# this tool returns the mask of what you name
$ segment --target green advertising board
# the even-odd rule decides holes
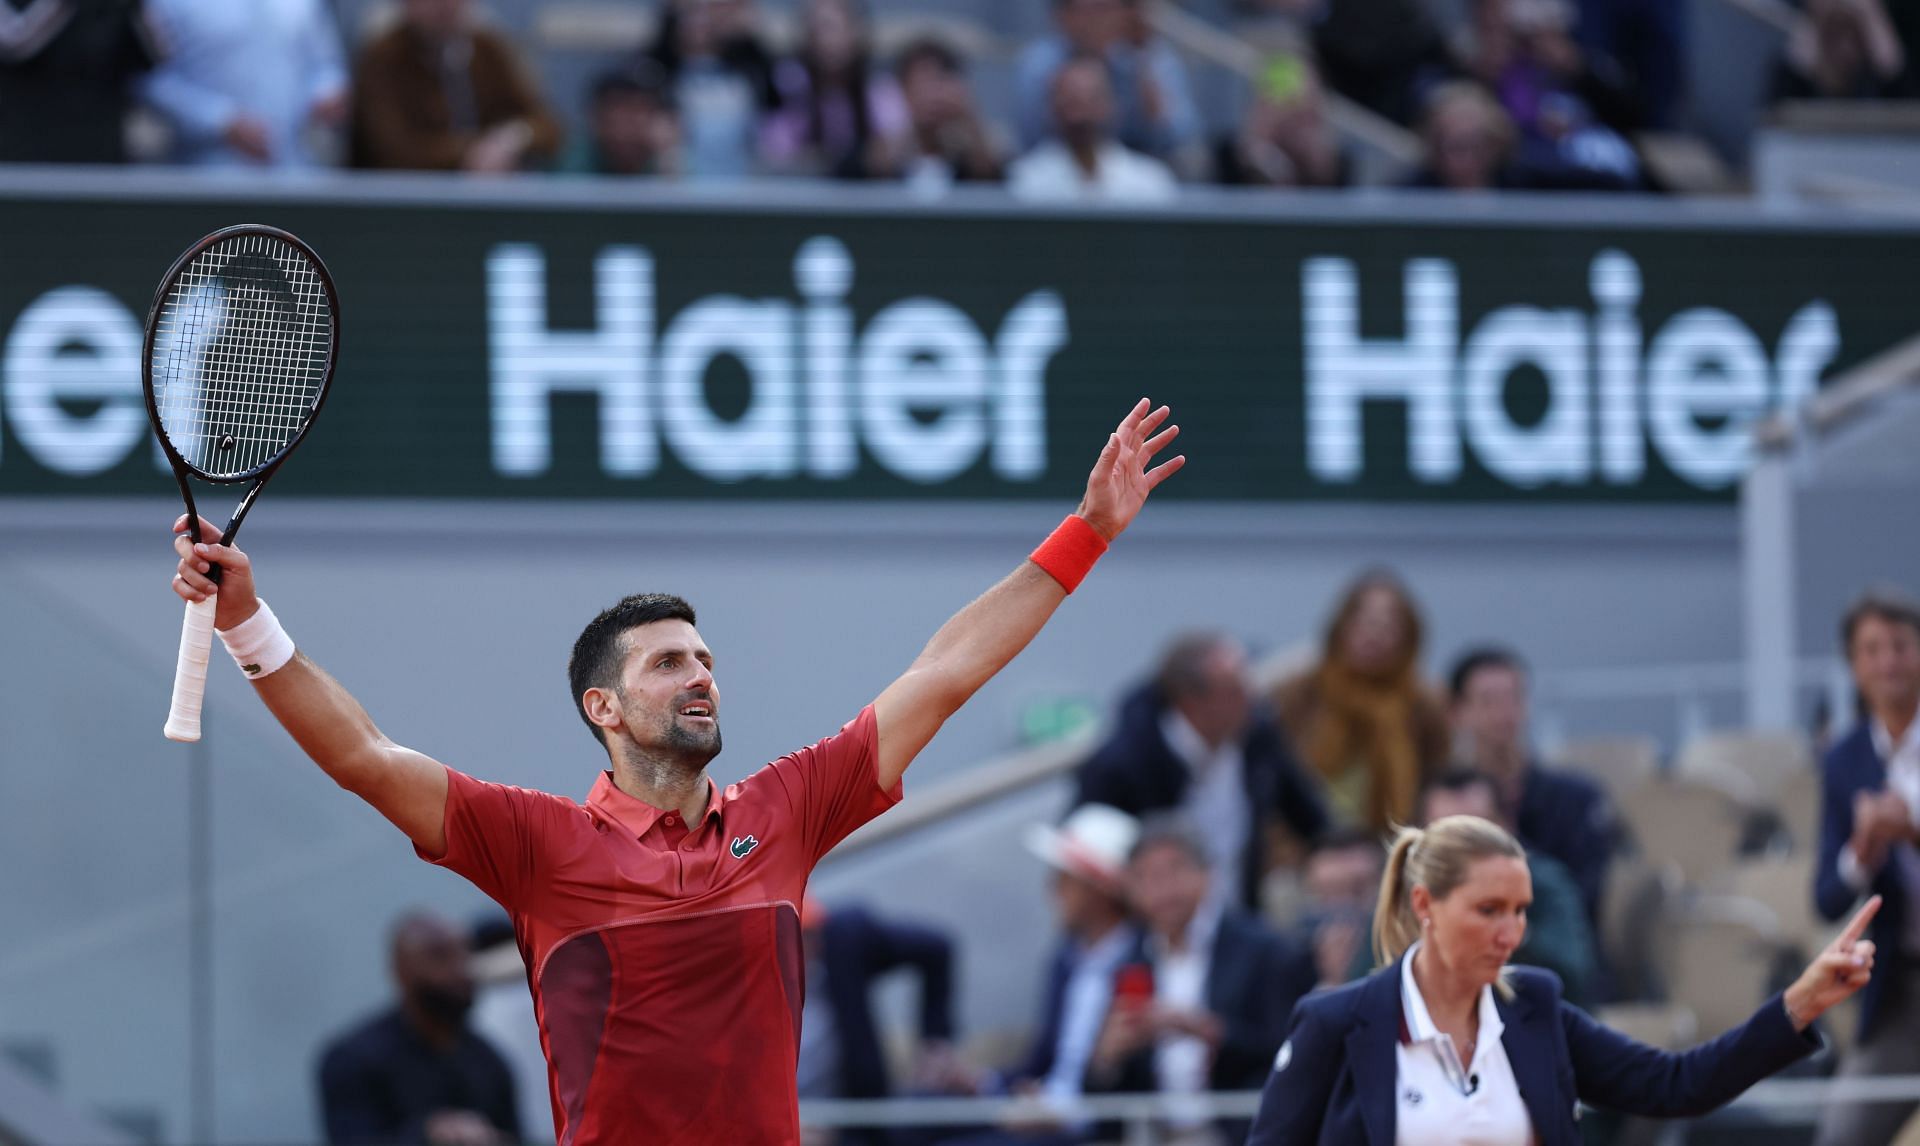
[[[1219,501],[1706,501],[1725,499],[1746,468],[1752,422],[1913,332],[1899,268],[1920,246],[1908,232],[1677,220],[1582,222],[1578,209],[1550,219],[1336,209],[1073,215],[935,206],[866,211],[832,206],[543,196],[539,185],[481,198],[371,183],[348,195],[68,194],[0,186],[0,494],[122,494],[165,491],[169,479],[146,435],[137,379],[141,324],[157,276],[189,241],[221,224],[259,220],[300,233],[330,262],[343,300],[342,358],[324,418],[274,496],[542,498],[1072,499],[1111,423],[1143,393],[1175,405],[1192,465],[1170,494]]]

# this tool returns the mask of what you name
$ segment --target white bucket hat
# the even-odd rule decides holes
[[[1121,887],[1124,870],[1140,830],[1138,821],[1132,816],[1108,805],[1087,804],[1073,810],[1059,826],[1036,824],[1029,828],[1026,838],[1027,848],[1044,862],[1057,869],[1091,881],[1116,893]]]

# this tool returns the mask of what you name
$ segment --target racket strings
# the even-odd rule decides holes
[[[206,476],[236,478],[271,460],[299,436],[319,399],[332,346],[333,328],[330,301],[319,271],[299,248],[267,234],[244,234],[219,242],[196,255],[175,279],[164,300],[156,323],[152,367],[156,405],[164,434],[185,461]]]

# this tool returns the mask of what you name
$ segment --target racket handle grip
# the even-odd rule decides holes
[[[169,714],[163,732],[168,739],[184,742],[197,742],[201,735],[201,716],[210,651],[213,637],[217,597],[211,596],[201,601],[188,603],[185,612]]]

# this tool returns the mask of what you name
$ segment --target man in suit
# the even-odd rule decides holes
[[[1862,596],[1846,613],[1841,628],[1842,644],[1866,711],[1864,719],[1827,752],[1824,763],[1822,831],[1814,896],[1819,911],[1830,920],[1840,919],[1862,895],[1879,894],[1884,902],[1871,930],[1878,970],[1863,991],[1857,1043],[1841,1062],[1841,1076],[1920,1074],[1920,880],[1920,820],[1920,646],[1920,606],[1893,592],[1874,591]],[[1817,1141],[1823,1146],[1889,1141],[1915,1109],[1911,1102],[1827,1106]]]
[[[1449,678],[1451,715],[1456,741],[1455,762],[1490,776],[1498,786],[1502,803],[1513,810],[1511,829],[1530,850],[1543,853],[1566,867],[1579,886],[1589,926],[1598,928],[1599,910],[1616,835],[1611,805],[1601,788],[1581,776],[1541,767],[1534,759],[1528,731],[1529,719],[1526,666],[1516,653],[1490,646],[1473,649],[1457,660]]]
[[[952,1045],[953,943],[945,934],[924,926],[881,918],[853,904],[830,908],[809,896],[803,907],[803,946],[808,965],[797,1086],[802,1098],[884,1098],[894,1094],[872,1009],[871,988],[876,979],[897,970],[910,970],[919,978],[919,1076],[951,1075]],[[891,1140],[884,1132],[870,1129],[841,1132],[839,1143],[883,1144]]]
[[[1269,865],[1265,831],[1275,816],[1305,845],[1330,825],[1315,782],[1299,768],[1274,722],[1255,708],[1245,649],[1234,639],[1218,633],[1192,633],[1177,638],[1167,650],[1155,679],[1125,699],[1113,734],[1079,770],[1077,804],[1102,803],[1140,817],[1162,810],[1180,810],[1194,823],[1204,824],[1215,887],[1226,901],[1257,911],[1261,882]]]
[[[1090,1089],[1191,1095],[1213,1090],[1248,1090],[1264,1083],[1297,1000],[1316,986],[1312,956],[1288,944],[1257,919],[1221,903],[1210,891],[1209,851],[1195,826],[1175,812],[1147,819],[1128,863],[1129,900],[1145,927],[1106,1016],[1088,1074]],[[1171,1118],[1183,1141],[1240,1141],[1246,1126],[1219,1128],[1223,1138],[1209,1138],[1203,1111]]]

